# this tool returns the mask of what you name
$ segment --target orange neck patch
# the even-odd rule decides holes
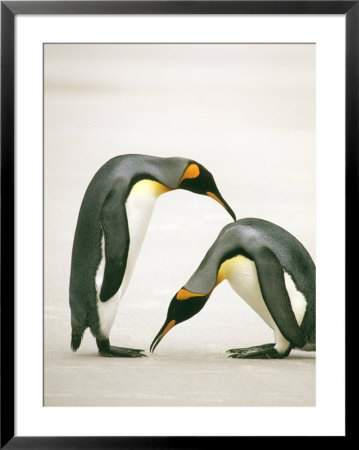
[[[145,194],[151,192],[153,195],[157,196],[170,191],[174,189],[172,189],[159,182],[153,180],[147,179],[142,179],[133,185],[130,194]]]
[[[177,300],[185,300],[192,297],[202,296],[202,298],[205,294],[194,293],[183,288],[179,290],[176,296]]]
[[[179,182],[179,184],[185,179],[192,179],[198,177],[200,173],[200,171],[197,165],[195,164],[190,164],[185,171],[181,178]]]
[[[217,277],[216,286],[222,282],[223,280],[228,279],[231,277],[233,269],[238,265],[246,262],[246,258],[242,255],[240,254],[224,261],[219,268]]]

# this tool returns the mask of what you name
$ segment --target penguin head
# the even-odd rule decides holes
[[[217,201],[220,205],[224,207],[234,220],[236,220],[235,214],[228,204],[224,199],[218,189],[213,176],[204,166],[194,161],[190,161],[183,173],[177,188],[187,190],[199,194],[208,196]]]
[[[164,336],[176,325],[187,320],[195,315],[203,308],[211,293],[205,294],[200,294],[191,292],[182,287],[172,299],[169,306],[166,319],[163,325],[151,344],[150,350],[152,354],[155,349]]]

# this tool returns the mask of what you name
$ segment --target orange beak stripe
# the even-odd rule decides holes
[[[196,164],[192,164],[188,166],[181,178],[179,182],[179,184],[185,179],[191,178],[195,178],[199,176],[200,172],[200,171],[197,165]]]
[[[222,207],[226,208],[222,201],[214,194],[210,192],[206,192],[207,196],[208,196],[217,201]]]
[[[176,323],[175,320],[172,320],[172,322],[171,320],[165,329],[162,333],[160,337],[161,340],[175,324]]]
[[[194,293],[182,288],[182,289],[179,290],[176,296],[177,300],[185,300],[192,297],[201,296],[203,297],[205,294]]]

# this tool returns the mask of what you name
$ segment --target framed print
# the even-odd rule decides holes
[[[357,202],[358,100],[358,2],[320,2],[202,2],[2,2],[2,149],[1,446],[5,448],[198,448],[216,440],[261,436],[346,436],[345,411],[345,300],[352,287],[351,262],[356,223],[351,214]]]

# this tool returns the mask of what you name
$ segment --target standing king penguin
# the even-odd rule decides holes
[[[209,196],[219,202],[235,220],[235,214],[220,194],[213,177],[203,166],[195,161],[178,157],[163,158],[144,155],[129,154],[115,157],[103,165],[94,176],[87,189],[81,205],[73,244],[70,283],[70,299],[72,334],[71,347],[75,351],[79,348],[85,329],[89,327],[96,340],[100,356],[135,357],[145,356],[142,350],[110,346],[109,337],[117,309],[119,300],[124,294],[128,286],[151,216],[157,197],[162,194],[175,189],[184,189],[195,193]]]
[[[293,347],[308,351],[315,351],[315,266],[308,252],[298,240],[284,229],[270,222],[253,218],[239,220],[224,227],[195,272],[186,284],[179,290],[170,303],[166,320],[150,347],[152,353],[167,332],[174,326],[192,317],[202,309],[216,286],[226,279],[237,294],[245,300],[249,305],[274,331],[275,343],[261,345],[248,348],[237,348],[228,350],[232,358],[282,358],[288,356]]]

